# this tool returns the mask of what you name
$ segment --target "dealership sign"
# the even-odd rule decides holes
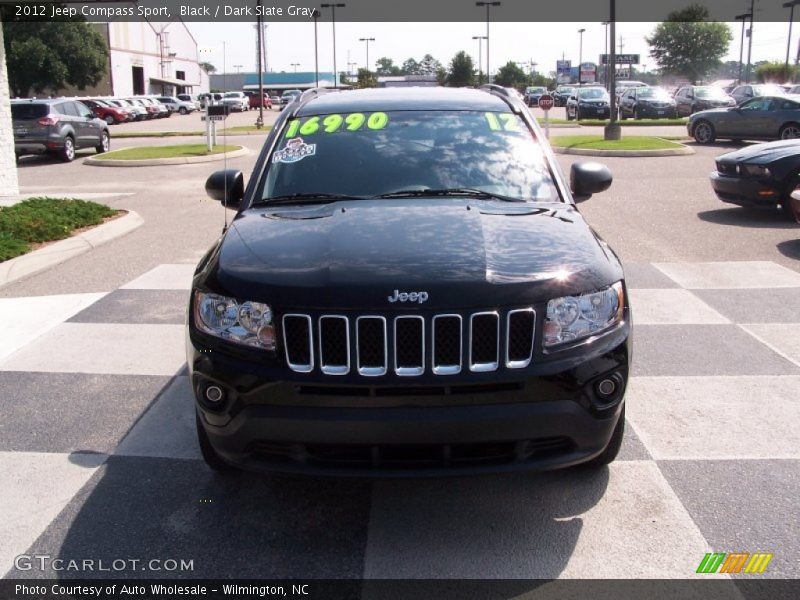
[[[571,71],[571,60],[558,60],[557,63],[557,70],[556,68],[557,75],[565,75],[569,76]]]
[[[640,58],[640,54],[615,54],[615,64],[620,65],[630,65],[639,64]],[[605,65],[609,64],[609,54],[600,54],[600,64]]]

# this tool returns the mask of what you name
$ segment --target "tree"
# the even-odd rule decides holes
[[[459,51],[450,62],[450,68],[447,77],[447,85],[454,87],[474,86],[475,82],[475,71],[472,58],[463,51]]]
[[[50,21],[16,21],[12,12],[3,11],[5,50],[10,89],[15,96],[26,97],[32,92],[40,94],[48,90],[58,91],[70,85],[81,89],[97,84],[106,72],[108,61],[108,51],[102,35],[93,26],[78,20]]]
[[[509,61],[499,69],[494,79],[494,83],[506,87],[523,87],[529,84],[529,77],[514,61]]]
[[[419,65],[419,74],[424,75],[436,75],[439,69],[443,68],[441,63],[429,54],[426,54],[423,58]]]
[[[382,57],[376,61],[376,74],[380,76],[394,76],[401,75],[401,69],[395,65],[392,59],[387,57]]]
[[[650,37],[645,38],[650,47],[650,56],[654,58],[662,72],[682,76],[695,83],[711,71],[719,67],[721,58],[726,55],[730,41],[734,38],[728,24],[716,22],[707,22],[709,15],[708,8],[694,4],[679,11],[675,11],[669,14],[666,21],[657,26]]]
[[[355,85],[356,88],[370,88],[377,87],[378,83],[375,74],[367,69],[363,68],[358,68],[357,81]]]
[[[403,75],[420,75],[420,65],[413,57],[405,60],[402,65],[401,70]]]
[[[211,74],[216,72],[217,71],[216,67],[212,64],[208,62],[200,62],[199,65],[207,74]]]
[[[759,82],[776,83],[780,83],[792,81],[797,77],[797,67],[790,64],[787,69],[785,62],[781,61],[779,62],[769,62],[756,66],[755,73]]]

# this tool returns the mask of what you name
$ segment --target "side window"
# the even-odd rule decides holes
[[[780,108],[782,110],[795,110],[799,108],[800,108],[800,105],[792,101],[788,100],[785,100],[781,103]]]
[[[93,114],[91,110],[87,106],[80,102],[75,102],[73,103],[80,117],[93,118]]]
[[[60,110],[63,114],[74,117],[78,117],[79,115],[77,108],[73,102],[66,102],[60,105]]]
[[[741,107],[742,110],[750,112],[751,111],[765,111],[770,110],[771,100],[767,98],[757,98],[744,103]]]

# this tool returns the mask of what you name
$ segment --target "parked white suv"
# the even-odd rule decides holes
[[[242,92],[226,92],[222,99],[222,103],[230,107],[229,111],[244,111],[249,110],[249,98]]]
[[[194,102],[184,101],[172,96],[160,96],[155,98],[173,112],[177,112],[183,115],[187,114],[196,110],[196,106]]]

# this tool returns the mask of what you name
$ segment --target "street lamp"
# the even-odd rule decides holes
[[[738,71],[737,84],[740,85],[742,78],[743,54],[745,24],[745,22],[752,17],[752,13],[743,13],[735,16],[735,20],[741,20],[742,22],[741,34],[740,49],[740,55],[739,60]]]
[[[578,84],[580,85],[582,82],[581,70],[582,58],[582,37],[584,32],[586,31],[584,27],[578,30],[579,36],[579,50],[578,73]]]
[[[335,8],[342,8],[347,5],[344,3],[323,3],[320,8],[331,8],[332,12],[332,21],[333,43],[333,56],[334,78],[334,87],[338,89],[338,76],[336,62],[336,39],[335,16]]]
[[[300,63],[289,63],[291,64],[289,65],[294,67],[294,71],[296,74],[297,70],[297,67],[300,66]]]
[[[754,21],[754,6],[755,0],[751,0],[750,11],[749,9],[750,17],[750,24],[748,46],[748,58],[745,79],[746,83],[749,83],[750,78],[751,62],[752,41],[753,37]]]
[[[605,32],[604,53],[606,54],[606,58],[608,59],[608,27],[610,23],[609,20],[601,23],[604,26]],[[606,63],[604,73],[604,81],[606,89],[608,89],[608,65],[606,60]]]
[[[480,85],[482,81],[482,40],[488,40],[488,36],[472,36],[472,40],[478,40],[479,51],[478,64],[479,65],[478,84]]]
[[[374,42],[376,38],[359,38],[359,41],[367,43],[366,44],[366,67],[367,71],[370,71],[369,52],[369,43],[370,41]]]
[[[490,21],[490,8],[493,6],[501,6],[501,1],[478,1],[475,5],[479,7],[486,6],[486,32],[487,64],[487,71],[486,75],[487,79],[487,83],[491,83],[490,70],[490,58],[489,39],[490,31],[489,27]]]
[[[800,0],[792,0],[788,2],[785,2],[782,6],[785,8],[790,8],[789,26],[789,30],[787,42],[787,47],[785,63],[785,73],[788,75],[789,58],[791,42],[793,19],[793,14],[795,5],[800,4]]]
[[[243,66],[244,65],[233,65],[234,69],[235,67],[237,71],[237,74],[239,74],[240,70]]]

